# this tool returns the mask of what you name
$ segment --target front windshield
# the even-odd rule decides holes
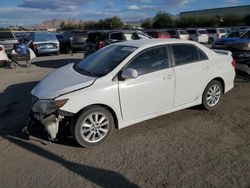
[[[136,47],[117,45],[111,45],[97,51],[86,58],[80,61],[79,63],[75,65],[75,70],[80,73],[90,76],[95,77],[100,77],[105,75],[112,71],[116,66],[117,66],[127,57],[136,49]]]
[[[246,39],[250,39],[250,31],[247,31],[247,32],[243,34],[240,38]]]
[[[245,32],[239,31],[233,31],[229,33],[224,37],[237,37],[235,38],[242,36],[242,34]]]

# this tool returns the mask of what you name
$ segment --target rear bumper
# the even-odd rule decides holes
[[[37,54],[44,54],[55,53],[59,52],[59,48],[55,49],[38,49],[36,50]]]

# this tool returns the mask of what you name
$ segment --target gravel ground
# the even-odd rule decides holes
[[[43,136],[42,131],[28,141],[20,131],[27,121],[27,113],[31,107],[30,96],[30,91],[44,75],[69,62],[78,61],[83,55],[79,53],[73,56],[65,55],[45,57],[38,57],[30,68],[21,67],[12,70],[0,69],[0,171],[0,187],[105,187],[228,187],[250,187],[250,77],[243,74],[237,76],[234,89],[225,95],[219,107],[213,111],[206,111],[195,107],[166,115],[114,132],[110,139],[98,147],[91,149],[80,148],[72,138],[65,138],[56,143],[49,143]]]

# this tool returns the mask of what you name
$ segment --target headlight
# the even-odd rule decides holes
[[[58,109],[64,106],[68,100],[69,99],[64,99],[62,100],[38,100],[34,105],[32,109],[33,112],[36,112],[42,114],[46,114],[46,115],[50,114],[54,112]]]

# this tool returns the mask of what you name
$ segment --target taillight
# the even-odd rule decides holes
[[[233,59],[231,63],[234,68],[236,68],[236,61]]]
[[[104,47],[105,45],[104,41],[99,41],[98,43],[98,47],[99,49]]]
[[[3,51],[3,47],[0,47],[0,51]]]
[[[32,43],[33,50],[34,49],[38,48],[37,47],[37,44]]]
[[[221,37],[220,36],[220,33],[216,33],[217,38]]]

